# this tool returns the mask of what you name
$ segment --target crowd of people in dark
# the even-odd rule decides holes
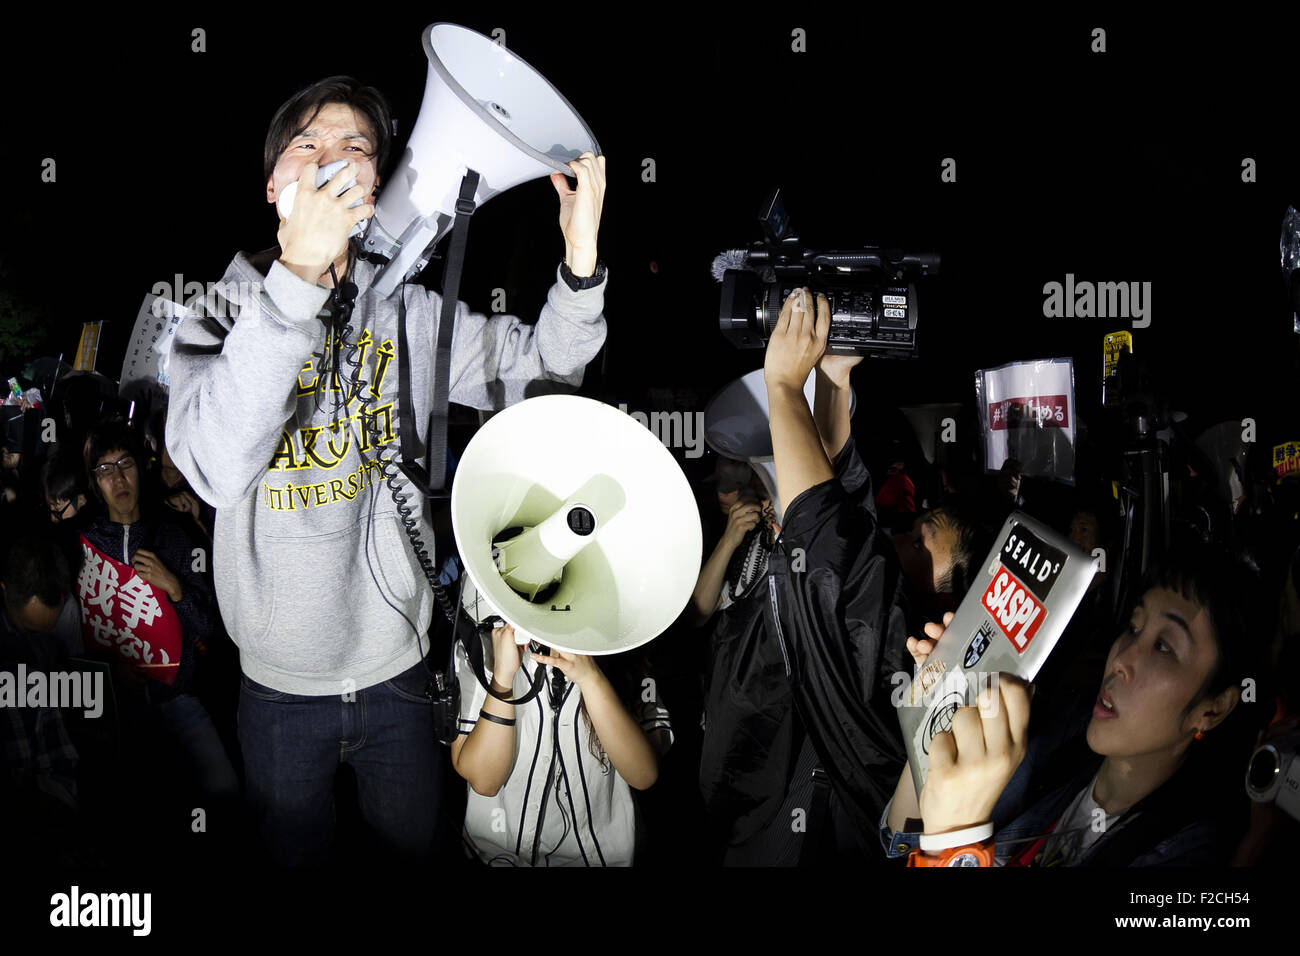
[[[891,679],[925,660],[1006,516],[1017,509],[1048,519],[1084,553],[1120,556],[1124,522],[1101,480],[1072,487],[1020,475],[1017,461],[989,475],[950,460],[945,470],[897,444],[868,457],[880,470],[878,484],[859,458],[850,429],[817,421],[834,478],[861,525],[849,565],[871,564],[841,575],[841,614],[879,620],[877,657],[848,683],[874,736],[860,779],[831,773],[793,681],[772,679],[783,667],[766,622],[769,562],[784,560],[772,496],[750,464],[710,454],[694,475],[706,541],[697,586],[676,624],[650,645],[613,658],[533,657],[610,700],[593,724],[582,701],[592,779],[609,772],[612,751],[634,816],[592,814],[587,822],[607,861],[651,865],[687,858],[703,865],[886,865],[912,851],[928,804],[914,792],[890,695]],[[239,652],[222,625],[211,572],[213,510],[191,489],[166,450],[166,408],[127,419],[128,405],[104,397],[79,398],[75,376],[55,385],[57,401],[9,411],[3,512],[4,670],[101,670],[107,706],[96,720],[67,707],[5,708],[5,803],[23,824],[17,835],[56,860],[101,866],[130,856],[143,844],[175,845],[199,808],[232,838],[223,848],[260,846],[256,816],[244,809],[238,736]],[[1265,494],[1244,507],[1221,501],[1229,533],[1214,540],[1183,522],[1126,599],[1114,574],[1099,573],[1037,680],[1014,767],[984,784],[987,819],[996,826],[997,863],[1005,865],[1268,864],[1295,845],[1297,822],[1283,805],[1250,801],[1243,783],[1252,753],[1262,741],[1293,753],[1300,707],[1295,695],[1296,561],[1291,542],[1269,536],[1270,516],[1284,501]],[[490,863],[512,855],[501,828],[493,839],[491,805],[512,773],[513,741],[502,735],[496,765],[485,761],[486,743],[441,752],[461,774],[440,779],[437,853],[460,859],[459,830],[471,862]],[[124,603],[133,571],[161,610],[144,640],[105,612],[107,587]],[[336,784],[342,815],[334,854],[381,852],[341,778]],[[499,627],[487,653],[497,691],[523,690],[512,634]],[[465,713],[512,714],[480,690],[461,653]],[[551,846],[541,865],[597,863]],[[23,428],[57,425],[57,440],[31,442]],[[629,757],[615,741],[623,733],[647,741]],[[449,632],[442,626],[429,660],[445,659]],[[215,844],[191,841],[184,853],[207,854]],[[791,653],[814,655],[790,634]]]
[[[6,802],[15,801],[17,819],[48,822],[18,829],[17,836],[53,860],[98,865],[129,858],[142,841],[160,840],[185,807],[238,807],[240,787],[233,739],[231,677],[239,672],[236,651],[223,629],[211,578],[211,515],[172,467],[162,442],[165,409],[144,420],[127,418],[131,406],[102,393],[95,379],[71,377],[55,386],[56,401],[27,407],[9,406],[3,523],[4,573],[4,669],[23,664],[29,673],[80,672],[101,682],[94,714],[77,707],[24,705],[22,686],[6,709]]]
[[[344,76],[300,90],[273,117],[264,147],[265,201],[300,186],[270,250],[235,257],[220,289],[190,302],[173,341],[166,407],[131,404],[87,375],[24,380],[4,408],[0,674],[74,674],[103,693],[72,707],[0,683],[1,811],[24,850],[53,863],[93,868],[147,857],[190,863],[252,853],[282,866],[439,858],[463,865],[886,866],[974,863],[1020,866],[1259,865],[1285,860],[1298,839],[1294,792],[1252,801],[1245,786],[1253,752],[1269,743],[1283,777],[1300,741],[1295,653],[1300,637],[1294,479],[1276,485],[1246,460],[1219,460],[1173,422],[1128,456],[1133,407],[1080,409],[1092,427],[1072,444],[1045,421],[1023,429],[1022,451],[988,469],[971,439],[939,454],[914,432],[874,447],[893,408],[852,388],[861,357],[828,351],[829,302],[805,288],[790,291],[763,354],[775,478],[714,454],[682,464],[695,484],[704,539],[697,584],[676,622],[652,642],[620,655],[589,656],[517,641],[512,626],[450,629],[375,460],[402,417],[428,414],[441,299],[414,283],[378,296],[375,267],[348,237],[369,216],[389,159],[392,122],[382,95]],[[1104,563],[1033,685],[1008,678],[935,737],[925,786],[916,791],[898,718],[897,692],[936,649],[1009,514],[1026,512]],[[567,251],[536,323],[460,307],[450,348],[450,402],[487,412],[578,385],[605,340],[605,265],[596,252],[606,164],[588,151],[553,176]],[[413,506],[442,583],[452,592],[464,576],[442,500]],[[432,673],[452,660],[460,682],[456,740],[438,745]],[[1045,476],[1034,436],[1069,473]],[[344,191],[312,187],[330,160]],[[1133,472],[1130,461],[1154,462],[1160,481]]]

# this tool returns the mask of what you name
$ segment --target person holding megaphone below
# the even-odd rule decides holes
[[[482,864],[504,866],[625,866],[633,864],[637,833],[636,809],[630,789],[644,790],[656,782],[659,760],[673,742],[667,709],[659,701],[636,697],[635,718],[626,703],[642,686],[639,680],[619,680],[631,670],[626,654],[608,658],[612,680],[593,657],[554,650],[544,656],[516,643],[514,628],[505,624],[492,630],[490,680],[494,693],[521,699],[530,690],[537,667],[549,667],[549,679],[540,695],[518,707],[488,694],[475,675],[462,643],[456,648],[460,687],[474,689],[473,694],[463,694],[458,737],[450,746],[455,769],[469,784],[464,837],[467,851]]]
[[[276,247],[235,257],[218,287],[190,301],[170,351],[171,392],[166,444],[176,466],[199,497],[216,507],[213,568],[222,617],[240,652],[242,679],[238,723],[249,800],[275,862],[292,865],[324,861],[334,837],[334,776],[344,761],[356,770],[361,816],[382,847],[403,858],[427,857],[434,845],[442,775],[422,643],[435,603],[376,458],[396,458],[401,422],[414,422],[422,442],[432,413],[441,296],[407,281],[382,294],[378,266],[361,256],[360,237],[374,212],[391,153],[393,122],[383,95],[349,77],[331,77],[304,88],[281,106],[270,123],[263,155],[263,196],[279,213]],[[522,401],[528,389],[565,390],[577,387],[605,339],[604,272],[595,248],[605,188],[605,159],[588,151],[567,164],[577,189],[554,172],[565,255],[535,325],[505,314],[483,315],[457,302],[450,351],[449,400],[484,411]],[[427,505],[406,488],[419,532],[432,541]],[[291,210],[282,201],[290,188],[297,190]],[[410,180],[394,173],[395,190]]]

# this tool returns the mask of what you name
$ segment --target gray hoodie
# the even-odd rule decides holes
[[[171,348],[167,448],[195,491],[217,509],[213,565],[221,616],[240,650],[242,670],[250,679],[283,692],[308,695],[344,694],[390,679],[418,662],[417,632],[421,642],[435,605],[378,471],[361,464],[360,450],[373,460],[376,450],[359,423],[360,396],[351,396],[334,432],[331,382],[312,368],[327,336],[320,317],[330,290],[302,280],[274,260],[273,250],[254,257],[236,256],[219,286],[190,301]],[[508,315],[478,315],[458,301],[451,359],[450,401],[480,409],[499,409],[533,395],[575,388],[604,340],[603,284],[576,293],[557,280],[535,326]],[[358,289],[351,336],[361,344],[363,392],[383,431],[383,451],[399,457],[397,292],[382,301],[371,290],[375,266],[358,261],[350,278]],[[419,436],[424,440],[432,394],[432,367],[441,297],[410,283],[405,288],[412,399]],[[402,477],[399,484],[420,507],[423,540],[432,554],[433,538],[423,497]]]

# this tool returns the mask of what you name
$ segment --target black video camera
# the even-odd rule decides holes
[[[835,354],[856,354],[895,358],[916,358],[917,350],[918,307],[915,280],[938,273],[940,255],[933,253],[908,253],[901,250],[870,247],[858,250],[817,252],[807,250],[795,234],[777,188],[758,211],[764,237],[747,250],[725,254],[714,261],[714,277],[723,284],[719,322],[723,335],[739,348],[764,348],[778,319],[784,300],[793,289],[805,286],[828,297],[832,316],[826,351]]]

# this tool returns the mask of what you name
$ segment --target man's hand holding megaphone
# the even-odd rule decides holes
[[[280,222],[277,238],[281,251],[280,261],[300,278],[315,283],[344,255],[352,227],[374,215],[375,207],[371,202],[375,185],[372,165],[368,160],[364,168],[352,161],[335,173],[330,182],[343,184],[356,178],[357,184],[338,195],[328,186],[317,189],[318,164],[312,160],[303,166],[297,181],[298,187],[291,214]],[[362,205],[348,208],[362,200]]]
[[[568,163],[577,182],[577,190],[568,189],[566,177],[560,173],[552,173],[550,178],[560,198],[559,224],[565,239],[566,249],[565,262],[575,277],[584,278],[594,275],[597,264],[597,237],[606,184],[605,158],[586,150],[578,159]]]

